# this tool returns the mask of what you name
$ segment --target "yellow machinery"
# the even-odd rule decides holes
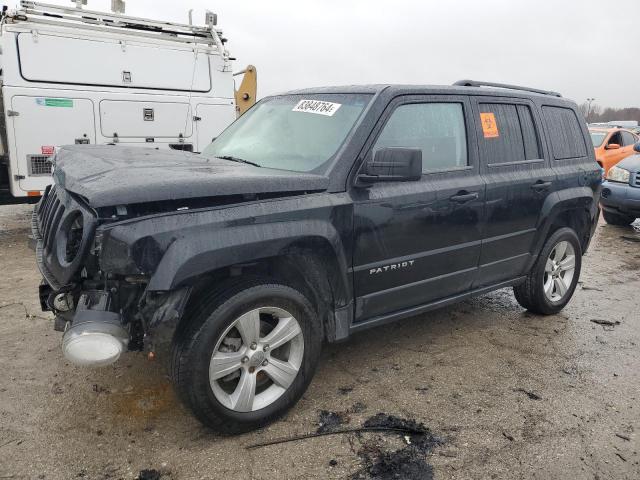
[[[234,76],[240,75],[244,75],[239,88],[235,92],[235,99],[237,116],[241,116],[248,109],[255,104],[257,92],[257,69],[252,65],[248,65],[245,69],[234,74]]]

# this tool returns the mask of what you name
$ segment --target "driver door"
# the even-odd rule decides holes
[[[375,138],[368,147],[365,162],[380,148],[389,147],[419,148],[422,152],[423,174],[419,181],[375,183],[368,188],[354,188],[354,231],[353,276],[356,305],[355,322],[361,324],[374,322],[413,310],[417,313],[422,306],[468,292],[477,275],[482,233],[482,222],[485,193],[485,183],[479,171],[470,105],[467,97],[445,96],[413,96],[400,98],[390,105],[374,133]]]

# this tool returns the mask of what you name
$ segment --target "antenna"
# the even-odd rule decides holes
[[[123,0],[111,0],[111,9],[113,13],[120,14],[124,14],[125,12],[125,1]]]

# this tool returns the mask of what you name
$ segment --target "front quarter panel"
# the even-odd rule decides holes
[[[333,286],[341,299],[351,298],[347,280],[349,241],[351,229],[351,202],[346,194],[321,193],[239,205],[230,207],[177,212],[121,222],[108,228],[103,232],[102,249],[100,264],[104,273],[120,275],[138,273],[150,275],[148,291],[169,291],[186,284],[200,275],[225,267],[253,262],[287,253],[289,247],[303,245],[309,241],[327,243],[334,258],[326,259],[326,265],[333,265]]]

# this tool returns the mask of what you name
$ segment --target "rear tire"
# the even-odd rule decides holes
[[[606,211],[603,211],[603,215],[606,222],[611,225],[622,226],[627,226],[634,222],[635,218]]]
[[[535,264],[523,284],[514,287],[515,298],[521,306],[534,313],[545,315],[553,315],[562,310],[570,300],[575,290],[581,272],[582,249],[576,233],[571,228],[561,228],[553,233],[547,240]]]
[[[254,280],[233,285],[205,299],[187,320],[188,326],[177,333],[174,341],[171,370],[171,376],[177,393],[183,402],[203,424],[221,433],[229,434],[250,431],[276,420],[297,402],[308,386],[317,366],[321,349],[322,335],[317,316],[309,301],[299,292],[291,287],[262,280]]]

